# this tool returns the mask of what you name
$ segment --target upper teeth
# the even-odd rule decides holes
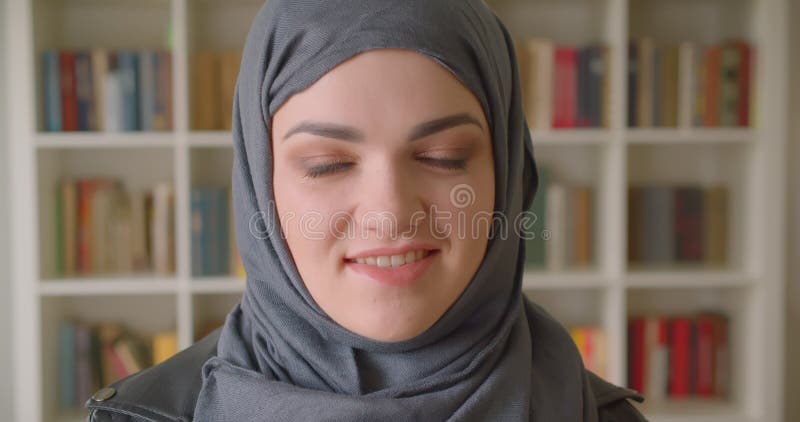
[[[418,250],[414,251],[410,251],[403,255],[379,256],[374,256],[358,258],[354,259],[358,263],[370,265],[375,265],[379,267],[397,267],[405,264],[414,262],[421,259],[427,255],[427,251],[423,250]]]

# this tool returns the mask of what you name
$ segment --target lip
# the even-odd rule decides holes
[[[380,267],[373,265],[357,263],[356,261],[345,260],[345,268],[364,276],[381,284],[394,287],[406,287],[411,285],[421,278],[421,277],[439,255],[439,250],[429,250],[429,253],[423,259],[397,267]],[[364,256],[374,255],[374,250]],[[419,247],[405,249],[410,250],[420,249]],[[398,251],[398,249],[393,249],[393,251]]]
[[[403,255],[410,251],[422,249],[428,251],[434,251],[439,249],[434,246],[426,243],[415,243],[407,245],[393,248],[379,248],[362,251],[354,255],[345,258],[345,262],[353,261],[358,258],[365,258],[371,256],[380,256]]]

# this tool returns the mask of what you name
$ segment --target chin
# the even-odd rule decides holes
[[[375,315],[371,317],[362,317],[356,321],[357,325],[350,330],[362,336],[378,341],[389,342],[398,342],[414,338],[423,332],[432,325],[419,320],[413,319],[404,324],[398,324],[398,317],[396,314],[390,315]],[[365,325],[364,322],[379,322]],[[382,323],[377,321],[383,321]]]

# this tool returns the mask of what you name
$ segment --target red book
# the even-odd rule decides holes
[[[680,317],[671,319],[669,328],[670,342],[669,365],[669,397],[676,398],[688,397],[691,393],[690,386],[691,359],[692,351],[691,343],[692,329],[692,320],[689,318]]]
[[[64,51],[59,52],[59,63],[61,79],[60,81],[61,87],[62,113],[62,127],[64,131],[78,131],[78,125],[77,95],[76,90],[75,60],[73,52]]]
[[[553,102],[554,100],[553,115],[553,128],[575,128],[577,109],[577,49],[569,47],[556,47],[554,55],[554,64],[555,68]]]
[[[646,364],[645,347],[645,318],[634,318],[629,321],[628,329],[629,355],[628,360],[629,364],[628,377],[628,386],[633,389],[645,395],[644,381]]]
[[[714,353],[715,357],[715,377],[714,381],[715,387],[715,395],[719,398],[728,398],[730,386],[730,359],[728,331],[728,319],[723,315],[718,315],[714,324],[716,344]]]
[[[715,395],[715,376],[716,362],[715,355],[718,341],[715,335],[715,331],[716,318],[709,315],[704,315],[697,318],[697,341],[695,353],[697,361],[696,371],[693,375],[695,378],[696,392],[697,396],[704,397],[710,397]]]
[[[130,373],[127,369],[123,361],[114,349],[113,344],[103,344],[103,358],[107,360],[108,366],[112,372],[110,375],[110,379],[117,380],[127,377]]]
[[[739,50],[741,59],[739,73],[739,103],[737,107],[737,111],[738,118],[736,123],[740,126],[749,126],[750,96],[751,62],[751,47],[745,41],[738,41],[734,43]]]

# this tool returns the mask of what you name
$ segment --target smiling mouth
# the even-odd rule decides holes
[[[402,267],[425,259],[431,256],[439,253],[439,250],[430,250],[418,249],[420,250],[410,251],[404,254],[388,255],[381,255],[353,258],[346,258],[345,263],[354,263],[363,264],[380,268],[391,268]]]

